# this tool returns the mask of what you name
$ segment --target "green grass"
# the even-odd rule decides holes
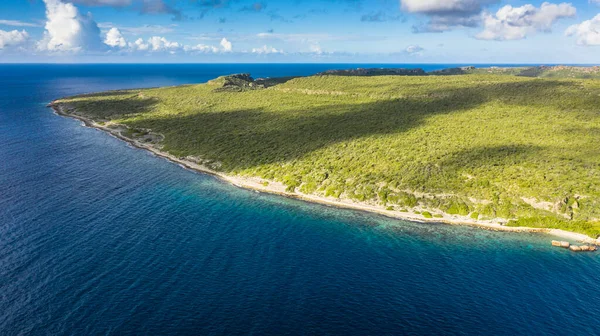
[[[543,79],[501,74],[478,73],[469,75],[406,77],[399,76],[359,77],[320,76],[293,79],[269,88],[236,92],[215,92],[215,86],[206,84],[143,90],[116,91],[62,99],[97,120],[118,122],[136,129],[149,129],[165,135],[164,149],[177,156],[197,155],[207,162],[218,163],[221,171],[283,182],[289,190],[373,202],[399,209],[422,207],[466,216],[475,212],[481,219],[501,218],[524,221],[530,226],[564,228],[597,236],[600,230],[596,223],[600,216],[600,81],[592,79]],[[548,210],[538,209],[525,202],[523,198],[551,204]]]

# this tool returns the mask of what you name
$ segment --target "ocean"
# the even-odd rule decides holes
[[[204,82],[219,75],[248,72],[256,77],[310,74],[333,68],[369,67],[378,65],[294,64],[136,65],[0,65],[0,335],[280,335],[561,335],[566,333],[599,334],[600,322],[600,253],[577,254],[550,247],[550,235],[492,232],[468,227],[407,222],[361,212],[340,209],[244,190],[156,157],[94,129],[82,127],[81,122],[53,114],[46,104],[57,97],[113,89],[175,85]],[[432,70],[454,65],[407,65]]]

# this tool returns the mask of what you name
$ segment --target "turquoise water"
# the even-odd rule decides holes
[[[221,74],[246,71],[261,76],[309,74],[342,65],[84,65],[40,65],[0,66],[0,335],[134,335],[192,334],[233,335],[239,334],[274,335],[494,334],[597,334],[600,317],[599,254],[576,254],[550,247],[550,236],[490,232],[466,227],[405,222],[354,211],[337,209],[239,189],[205,175],[195,173],[128,145],[94,129],[82,127],[79,121],[57,116],[44,106],[54,98],[73,94],[128,87],[157,86],[201,82]]]

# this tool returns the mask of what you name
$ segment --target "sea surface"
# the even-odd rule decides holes
[[[209,176],[189,171],[93,129],[83,127],[79,121],[55,115],[45,104],[59,97],[102,90],[173,85],[203,82],[220,75],[250,71],[255,77],[312,74],[326,69],[375,66],[318,64],[274,65],[243,64],[239,65],[0,65],[0,335],[479,335],[600,335],[600,253],[576,254],[550,247],[551,236],[492,232],[467,227],[406,222],[355,211],[338,209],[239,189]],[[424,65],[428,71],[453,65]]]

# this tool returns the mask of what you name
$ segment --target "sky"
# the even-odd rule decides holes
[[[569,2],[556,2],[505,0],[213,0],[1,0],[0,5],[0,63],[26,62],[47,63],[216,63],[243,62],[313,63],[497,63],[600,64],[600,0],[580,0]]]

